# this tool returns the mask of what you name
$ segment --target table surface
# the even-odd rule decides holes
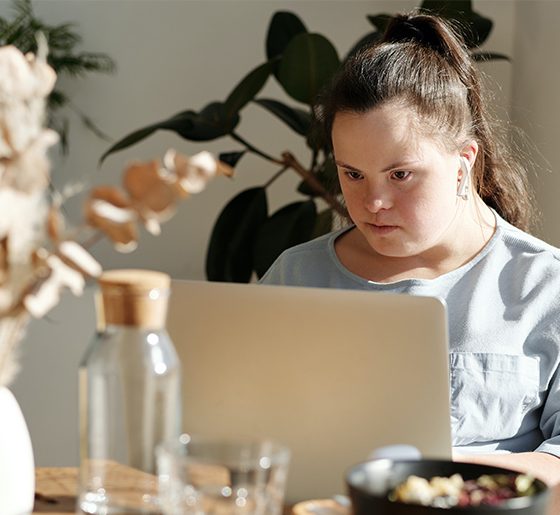
[[[71,513],[75,513],[78,472],[78,468],[71,468],[57,467],[55,468],[36,468],[36,483],[35,504],[33,513],[40,514],[45,513],[61,515]]]
[[[76,506],[76,497],[78,481],[78,469],[71,467],[65,467],[43,468],[39,467],[35,469],[36,482],[35,493],[35,502],[33,514],[43,514],[60,515],[75,514]],[[292,511],[291,507],[287,507],[283,515],[291,515]]]
[[[78,478],[78,469],[71,467],[55,467],[53,468],[36,468],[36,483],[35,504],[33,514],[42,514],[61,515],[74,514],[76,506],[76,497]],[[547,515],[558,515],[560,512],[560,485],[553,487],[552,504]],[[294,512],[298,514],[303,512],[297,509],[297,504],[293,511],[290,506],[285,508],[284,515],[292,515]]]

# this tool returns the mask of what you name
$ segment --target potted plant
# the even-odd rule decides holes
[[[336,193],[336,170],[329,147],[313,122],[312,108],[320,91],[329,81],[344,59],[364,46],[380,38],[393,15],[381,14],[367,16],[374,30],[361,38],[343,59],[327,37],[310,31],[298,16],[290,12],[276,12],[270,21],[266,39],[266,60],[243,77],[224,100],[211,102],[199,110],[183,110],[169,118],[148,125],[129,134],[110,147],[101,158],[101,163],[109,155],[139,142],[159,130],[169,130],[188,140],[197,142],[229,138],[239,146],[220,153],[220,159],[237,168],[245,153],[254,153],[270,164],[271,176],[264,184],[240,192],[225,206],[215,222],[207,252],[206,273],[209,280],[240,282],[249,282],[254,273],[260,278],[283,250],[330,231],[336,215],[345,216],[345,210]],[[308,163],[302,163],[289,151],[281,151],[275,155],[258,148],[240,134],[241,113],[250,104],[258,106],[280,120],[299,137],[304,139],[309,151]],[[503,55],[475,50],[487,40],[492,28],[492,21],[475,12],[470,1],[424,0],[419,9],[436,13],[456,21],[475,60],[508,59]],[[268,193],[275,181],[289,169],[302,178],[297,190],[302,197],[269,214]],[[266,82],[275,79],[289,99],[265,98],[258,96]]]
[[[50,66],[58,76],[80,77],[92,73],[112,73],[116,66],[111,57],[103,53],[77,50],[83,40],[72,23],[66,23],[51,25],[46,23],[36,16],[31,0],[12,0],[12,6],[13,14],[12,18],[0,17],[0,46],[12,45],[19,49],[23,54],[29,53],[36,54],[38,49],[37,34],[42,34],[49,49],[47,61]],[[67,152],[68,143],[69,121],[63,112],[66,108],[74,112],[86,127],[103,140],[111,142],[110,138],[95,124],[93,120],[79,109],[71,100],[66,93],[57,86],[49,95],[47,101],[48,126],[56,131],[59,135],[62,152]]]

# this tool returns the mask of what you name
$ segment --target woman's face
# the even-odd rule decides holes
[[[340,183],[350,217],[369,245],[376,253],[389,257],[404,257],[417,256],[438,248],[451,249],[459,235],[455,233],[459,223],[457,190],[460,171],[459,153],[444,150],[432,140],[419,134],[415,128],[419,122],[413,123],[413,113],[409,108],[392,105],[385,105],[362,114],[342,112],[336,115],[333,125],[332,138]]]

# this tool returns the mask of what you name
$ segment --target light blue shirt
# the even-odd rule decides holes
[[[335,252],[334,241],[349,228],[337,231],[285,251],[276,261],[262,279],[261,283],[300,286],[371,290],[439,297],[447,303],[450,339],[451,424],[454,447],[467,452],[504,451],[508,452],[541,451],[560,456],[560,250],[512,226],[496,214],[497,226],[495,233],[484,249],[469,262],[457,269],[433,279],[408,279],[390,283],[376,283],[355,275],[342,265]]]

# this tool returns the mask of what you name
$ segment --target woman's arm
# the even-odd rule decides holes
[[[475,454],[469,455],[453,453],[453,461],[474,463],[497,466],[507,468],[521,472],[528,473],[540,479],[550,485],[555,485],[560,483],[560,458],[548,453],[540,452],[525,452],[521,453],[501,454]]]
[[[548,511],[549,514],[556,514],[560,513],[560,458],[544,452],[529,452],[505,454],[475,454],[471,455],[457,454],[453,452],[453,461],[482,464],[506,468],[530,474],[540,479],[552,487],[552,494]]]

